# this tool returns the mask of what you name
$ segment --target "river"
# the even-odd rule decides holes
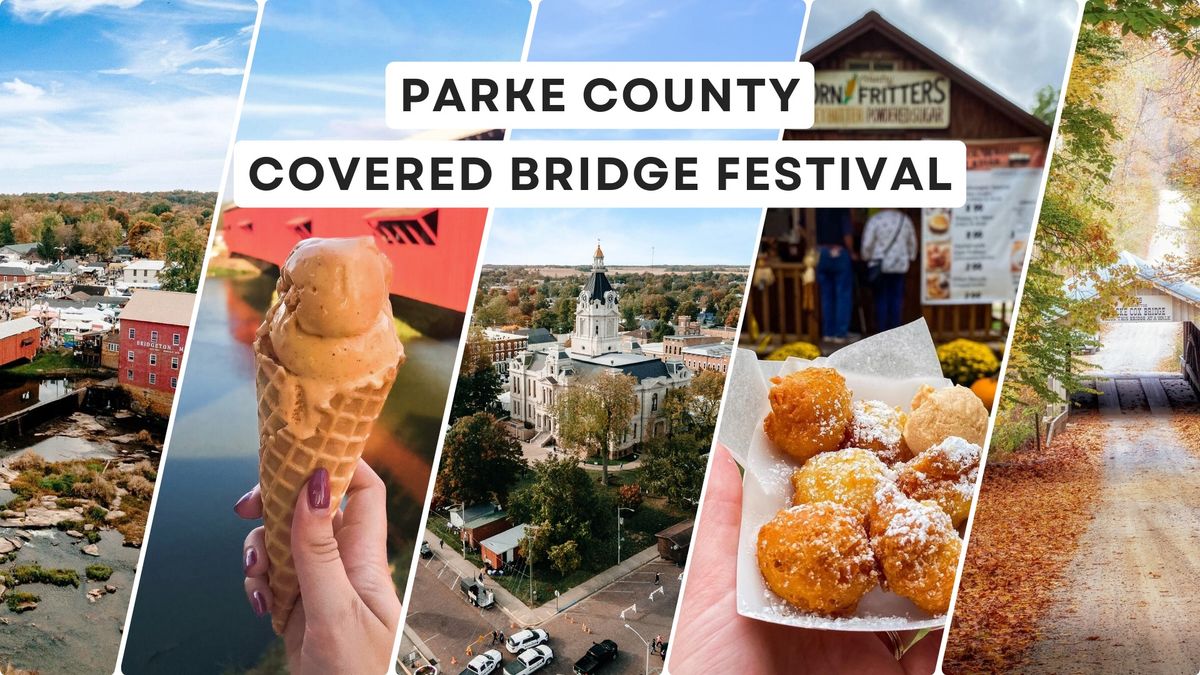
[[[78,588],[36,584],[19,588],[42,598],[34,611],[17,615],[0,608],[7,623],[0,628],[0,669],[9,664],[37,669],[42,675],[72,675],[78,673],[109,673],[116,659],[118,643],[132,589],[139,549],[123,546],[123,535],[113,530],[103,531],[98,545],[100,556],[95,558],[80,553],[80,542],[55,528],[25,530],[29,537],[11,565],[39,564],[44,567],[74,569],[82,576],[86,565],[100,562],[114,571],[107,583],[118,590],[89,603],[86,592],[106,584],[83,581]],[[116,457],[122,452],[110,441],[93,432],[80,437],[75,421],[67,417],[44,423],[27,435],[0,440],[0,457],[30,449],[49,461]],[[32,380],[4,379],[0,381],[0,414],[6,415],[68,393],[76,383],[66,379]],[[137,432],[145,426],[135,419],[126,421],[105,418],[110,435]],[[22,530],[0,527],[0,537],[18,537]],[[14,497],[10,490],[0,490],[0,505]]]
[[[255,665],[274,639],[268,619],[256,619],[244,597],[241,557],[243,539],[253,525],[235,517],[231,506],[257,480],[257,430],[252,339],[272,296],[275,279],[266,275],[248,280],[206,279],[196,324],[189,337],[191,353],[181,389],[172,437],[162,465],[159,489],[122,670],[128,675],[168,672],[178,675],[244,672]],[[389,550],[400,593],[412,554],[458,341],[405,337],[406,359],[366,452],[367,459],[389,484]]]

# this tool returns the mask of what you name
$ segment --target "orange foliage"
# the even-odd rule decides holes
[[[1002,462],[987,464],[975,517],[943,667],[945,674],[1007,672],[1019,667],[1027,649],[1038,637],[1038,624],[1056,589],[1066,581],[1064,574],[1089,520],[1101,480],[1100,461],[1106,426],[1095,413],[1079,413],[1070,429],[1041,452],[1020,450]]]

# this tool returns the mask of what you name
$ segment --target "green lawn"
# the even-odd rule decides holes
[[[2,373],[24,377],[68,376],[73,375],[88,375],[96,373],[99,369],[87,366],[77,361],[70,350],[43,351],[31,362],[3,369]]]

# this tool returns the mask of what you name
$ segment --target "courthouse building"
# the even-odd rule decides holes
[[[646,440],[666,433],[667,425],[661,409],[666,393],[671,389],[688,385],[694,374],[681,360],[665,360],[643,353],[620,333],[619,295],[607,277],[603,251],[598,245],[595,251],[591,273],[577,299],[575,326],[567,348],[551,343],[536,347],[531,344],[528,349],[508,364],[509,380],[506,389],[511,396],[512,418],[536,429],[535,443],[551,443],[558,428],[552,409],[555,399],[579,377],[593,373],[621,373],[635,378],[638,408],[628,431],[612,451],[614,456],[624,455]]]

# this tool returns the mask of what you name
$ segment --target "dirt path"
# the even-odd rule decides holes
[[[1031,648],[1023,671],[1034,673],[1167,673],[1192,674],[1200,670],[1200,641],[1197,637],[1194,602],[1200,595],[1200,460],[1182,444],[1172,426],[1171,415],[1197,414],[1192,405],[1156,414],[1145,410],[1146,401],[1121,391],[1121,404],[1105,411],[1109,429],[1103,467],[1103,486],[1094,515],[1069,568],[1075,579],[1057,593],[1040,626],[1043,638]]]

